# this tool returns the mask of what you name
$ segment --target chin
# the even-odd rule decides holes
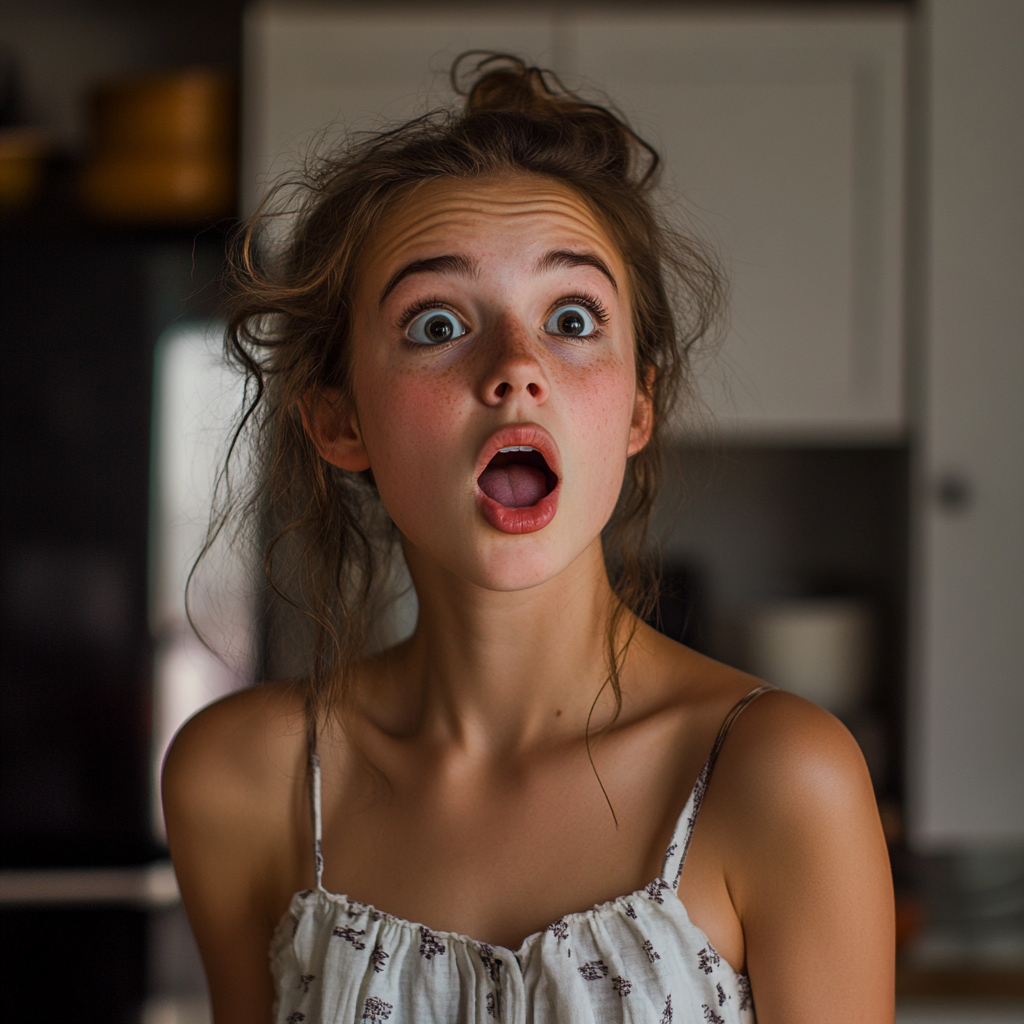
[[[527,590],[543,584],[557,577],[575,558],[566,556],[556,557],[554,552],[546,551],[540,545],[511,545],[499,551],[483,553],[469,573],[461,574],[465,579],[484,589],[496,592],[508,593]]]

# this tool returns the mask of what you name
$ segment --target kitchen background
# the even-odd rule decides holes
[[[660,628],[834,709],[861,743],[875,783],[897,877],[901,1022],[1020,1020],[1024,1004],[1024,229],[1024,8],[1017,0],[923,0],[919,3],[379,4],[89,0],[1,1],[0,11],[0,312],[3,514],[0,529],[0,999],[10,1020],[198,1022],[207,1018],[202,977],[163,846],[154,781],[168,738],[191,711],[230,689],[295,666],[287,616],[253,587],[246,562],[219,551],[208,570],[200,623],[224,657],[212,658],[183,620],[184,573],[205,532],[203,511],[238,388],[216,361],[218,280],[231,227],[311,147],[445,101],[449,59],[469,47],[518,52],[612,96],[666,155],[674,216],[721,251],[732,283],[732,314],[721,345],[700,358],[700,411],[681,416],[656,532],[665,572]],[[416,609],[410,598],[396,604],[392,632],[408,630]]]

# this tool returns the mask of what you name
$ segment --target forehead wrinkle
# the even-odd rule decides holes
[[[493,182],[481,187],[453,188],[450,181],[441,188],[418,191],[393,208],[383,225],[369,262],[379,265],[391,263],[405,253],[415,258],[418,254],[413,251],[420,247],[424,259],[433,259],[436,252],[463,247],[451,235],[452,228],[464,218],[468,225],[476,217],[507,216],[510,221],[522,223],[531,219],[549,219],[544,236],[536,240],[539,245],[567,252],[595,247],[599,253],[617,264],[618,251],[591,210],[572,192],[555,186],[548,188],[497,192],[504,184]],[[567,229],[570,236],[578,234],[584,237],[558,239],[551,236]],[[381,302],[399,280],[393,276],[381,297]],[[617,284],[605,266],[606,275],[616,289]],[[432,237],[439,228],[443,230],[443,237]]]
[[[426,213],[414,223],[405,225],[398,231],[383,239],[377,248],[376,259],[387,260],[394,258],[403,250],[431,243],[437,248],[449,248],[452,239],[430,238],[437,228],[449,230],[458,224],[459,215],[465,215],[470,222],[480,210],[441,208]],[[567,229],[581,237],[572,241],[568,239],[560,246],[555,243],[555,248],[569,252],[582,243],[593,245],[602,250],[613,248],[599,226],[589,218],[575,215],[576,211],[553,211],[549,209],[508,211],[511,218],[520,221],[527,218],[548,219],[546,227],[550,233],[547,238],[538,238],[538,243],[553,246],[553,241],[550,235]],[[554,220],[549,219],[553,213],[557,214]]]
[[[435,206],[431,209],[419,212],[415,219],[408,220],[395,231],[387,232],[392,237],[386,238],[386,248],[391,249],[402,246],[439,226],[450,226],[454,217],[465,217],[469,219],[482,214],[486,216],[504,214],[515,219],[548,217],[555,215],[559,220],[563,218],[589,234],[594,235],[597,226],[592,218],[568,203],[558,205],[534,202],[515,204],[504,202],[496,202],[488,204],[492,209],[482,209],[480,204],[454,201]]]
[[[590,227],[596,226],[592,212],[573,194],[554,189],[519,197],[507,194],[491,195],[492,189],[474,191],[443,192],[439,195],[421,191],[401,202],[385,220],[385,231],[399,220],[405,221],[397,233],[402,236],[429,229],[432,221],[450,218],[452,214],[469,214],[504,209],[514,216],[557,213]]]

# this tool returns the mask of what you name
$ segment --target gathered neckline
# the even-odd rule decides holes
[[[660,894],[668,892],[685,912],[685,908],[678,896],[664,879],[656,878],[646,886],[632,892],[611,899],[585,910],[570,912],[524,938],[516,951],[500,944],[490,943],[456,932],[434,929],[424,924],[402,918],[342,894],[333,893],[322,887],[297,893],[293,899],[315,894],[335,903],[340,903],[352,908],[359,908],[357,913],[365,913],[377,919],[384,919],[409,930],[425,930],[435,937],[478,947],[485,946],[507,952],[514,956],[522,955],[530,945],[551,928],[554,924],[595,917],[620,907],[634,899],[657,903],[649,894],[652,888]]]
[[[474,947],[505,952],[519,960],[533,944],[556,924],[587,920],[615,911],[625,912],[624,907],[635,900],[643,907],[652,903],[663,911],[667,909],[666,902],[670,899],[682,914],[687,926],[697,932],[708,949],[717,952],[706,933],[691,920],[683,902],[674,888],[659,876],[642,888],[595,905],[589,909],[567,913],[550,924],[526,936],[518,948],[514,950],[500,944],[488,943],[457,932],[433,929],[424,924],[400,917],[343,894],[333,893],[322,887],[304,890],[295,893],[289,906],[275,930],[275,937],[290,919],[291,909],[295,902],[312,896],[347,907],[354,916],[365,914],[376,920],[384,920],[401,928],[412,931],[425,931],[435,938]],[[720,961],[735,977],[746,977],[745,972],[736,970],[723,956]],[[651,896],[652,889],[663,897],[661,901]]]

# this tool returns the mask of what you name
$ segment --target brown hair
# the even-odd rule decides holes
[[[638,386],[647,389],[653,405],[653,433],[646,447],[630,459],[620,499],[602,538],[616,597],[607,632],[608,679],[620,708],[619,670],[639,616],[649,612],[656,594],[656,576],[646,554],[649,519],[660,481],[667,413],[688,388],[691,350],[715,322],[724,294],[716,263],[702,245],[671,230],[656,214],[652,199],[659,157],[614,111],[568,92],[554,75],[509,56],[469,54],[454,63],[451,84],[465,100],[464,111],[440,110],[349,144],[308,167],[299,179],[278,184],[236,239],[229,276],[228,355],[247,373],[247,407],[236,439],[249,430],[264,460],[264,474],[248,505],[271,524],[263,563],[272,590],[307,616],[314,628],[307,692],[311,722],[321,721],[333,709],[346,710],[354,664],[362,657],[379,597],[379,578],[394,542],[394,529],[380,505],[370,472],[358,474],[333,468],[320,457],[299,420],[298,405],[308,393],[329,387],[351,394],[347,355],[355,274],[365,242],[386,211],[418,184],[438,178],[466,179],[508,173],[542,175],[567,185],[588,204],[619,248],[630,277]],[[270,244],[276,219],[294,219],[286,244],[275,250]]]

